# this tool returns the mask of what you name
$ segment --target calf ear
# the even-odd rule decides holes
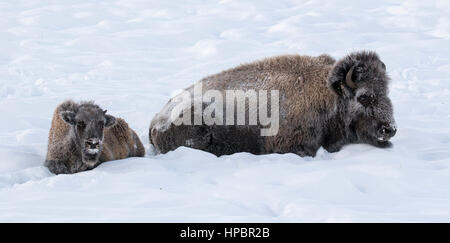
[[[110,115],[106,115],[105,113],[105,120],[106,118],[105,127],[109,127],[114,125],[116,122],[116,118]]]
[[[75,113],[72,111],[61,111],[59,114],[62,120],[67,123],[71,125],[75,125]]]

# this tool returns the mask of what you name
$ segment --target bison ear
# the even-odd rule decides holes
[[[114,125],[116,122],[116,118],[113,116],[109,115],[105,115],[106,122],[105,123],[105,127],[109,127]]]
[[[63,121],[71,125],[75,125],[75,113],[72,111],[63,111],[59,113],[60,116]]]

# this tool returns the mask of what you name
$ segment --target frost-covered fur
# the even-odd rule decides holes
[[[45,165],[52,172],[56,174],[70,174],[94,168],[103,162],[131,157],[143,157],[145,153],[144,147],[136,134],[123,119],[114,117],[109,115],[98,106],[91,102],[86,102],[76,103],[69,100],[59,105],[56,109],[54,113],[49,134],[48,148]]]
[[[169,122],[169,115],[176,104],[175,99],[171,99],[161,112],[154,117],[150,126],[150,140],[159,152],[165,153],[180,146],[187,146],[211,152],[217,155],[230,154],[238,152],[250,152],[255,154],[278,153],[296,153],[302,156],[314,156],[321,145],[329,152],[339,151],[346,143],[367,143],[380,147],[391,147],[389,140],[396,132],[392,106],[387,94],[388,77],[384,65],[375,52],[363,51],[350,54],[337,62],[327,54],[317,57],[294,55],[289,55],[267,58],[260,61],[242,65],[205,78],[199,81],[203,84],[203,92],[210,89],[223,91],[228,90],[280,90],[280,130],[276,136],[262,137],[259,132],[261,125],[229,126],[186,125],[176,126]],[[193,93],[193,85],[185,90]]]

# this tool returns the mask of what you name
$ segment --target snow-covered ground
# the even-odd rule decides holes
[[[0,6],[0,221],[60,222],[75,221],[224,222],[289,222],[318,221],[322,222],[373,221],[450,221],[450,0],[433,1],[363,1],[353,0],[331,1],[267,1],[200,0],[180,1],[118,0],[114,1],[66,0],[3,0]],[[392,79],[390,96],[394,105],[399,133],[393,138],[394,148],[384,150],[365,145],[349,145],[339,152],[330,154],[321,149],[316,158],[302,158],[293,154],[257,156],[243,153],[218,158],[205,152],[182,148],[164,155],[152,155],[149,151],[145,158],[134,158],[106,163],[93,170],[73,175],[53,175],[43,166],[51,117],[54,108],[65,99],[94,100],[112,114],[126,119],[149,148],[148,129],[151,119],[163,106],[172,94],[205,76],[242,63],[273,55],[292,53],[315,55],[328,52],[336,58],[359,49],[376,50],[386,64]]]

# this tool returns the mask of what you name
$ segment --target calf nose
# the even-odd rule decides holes
[[[396,128],[388,125],[386,126],[387,125],[382,125],[379,130],[380,135],[389,137],[393,137],[396,133]]]
[[[99,147],[99,139],[95,138],[91,138],[91,139],[86,140],[86,144],[88,148],[93,149],[95,149]]]

